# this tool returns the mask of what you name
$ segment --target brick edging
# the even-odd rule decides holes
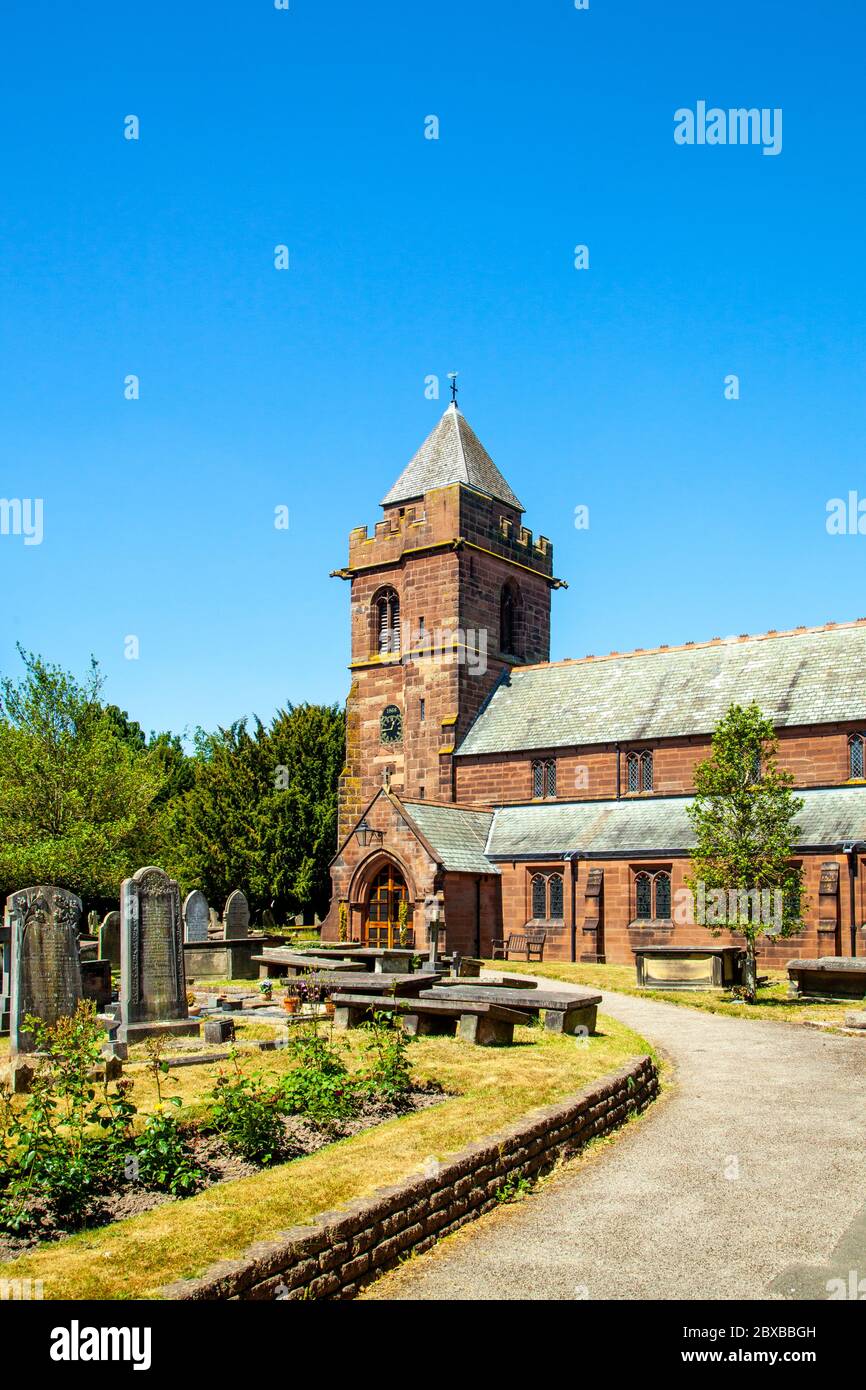
[[[497,1206],[496,1193],[510,1177],[537,1177],[561,1157],[579,1150],[590,1140],[611,1131],[651,1102],[659,1088],[657,1067],[649,1056],[642,1056],[563,1101],[535,1109],[498,1133],[472,1144],[440,1164],[435,1176],[412,1175],[392,1187],[382,1188],[335,1211],[320,1213],[310,1225],[293,1227],[273,1239],[252,1245],[238,1258],[213,1264],[200,1278],[176,1281],[159,1290],[162,1298],[174,1300],[291,1299],[348,1299],[407,1252],[423,1253],[444,1235]]]

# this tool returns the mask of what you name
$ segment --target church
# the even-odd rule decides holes
[[[803,931],[776,944],[761,938],[762,962],[778,967],[791,957],[866,953],[864,874],[866,855],[866,620],[550,662],[551,594],[566,585],[554,575],[552,545],[523,524],[523,506],[453,401],[382,501],[382,520],[350,532],[348,564],[333,574],[351,585],[351,652],[346,761],[339,792],[339,843],[331,868],[333,894],[322,938],[380,945],[426,945],[425,898],[440,895],[447,950],[486,958],[494,940],[530,930],[545,933],[545,960],[633,963],[635,946],[708,944],[708,928],[682,920],[673,908],[687,872],[693,839],[688,814],[695,764],[709,756],[712,731],[731,703],[757,702],[778,731],[780,766],[790,770],[803,801],[797,855],[804,869],[805,906]]]

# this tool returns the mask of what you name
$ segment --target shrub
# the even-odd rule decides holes
[[[273,1085],[266,1087],[260,1077],[252,1078],[243,1076],[238,1065],[236,1052],[232,1048],[231,1057],[235,1070],[233,1078],[221,1071],[212,1093],[212,1117],[215,1129],[223,1136],[230,1147],[251,1161],[267,1165],[280,1155],[284,1140],[282,1117],[284,1110],[284,1098],[279,1088]]]
[[[409,1046],[415,1039],[402,1028],[392,1012],[376,1011],[372,1019],[361,1025],[368,1031],[369,1039],[365,1049],[370,1060],[370,1064],[360,1084],[368,1093],[377,1095],[398,1106],[404,1105],[413,1086],[407,1055]]]
[[[314,1030],[293,1039],[289,1046],[299,1064],[281,1079],[281,1092],[286,1113],[308,1115],[319,1122],[348,1118],[357,1113],[358,1101],[355,1085],[338,1050]]]

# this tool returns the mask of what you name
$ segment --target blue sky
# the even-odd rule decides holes
[[[0,669],[16,671],[15,641],[79,671],[93,652],[107,675],[107,694],[149,729],[207,727],[302,700],[342,701],[347,690],[348,587],[327,574],[346,560],[348,529],[376,522],[382,497],[445,407],[445,373],[459,368],[462,410],[527,508],[526,524],[554,540],[555,569],[571,587],[554,595],[553,658],[866,615],[865,536],[828,536],[826,501],[865,488],[866,376],[862,63],[866,28],[862,0],[735,0],[723,6],[600,0],[577,12],[571,0],[482,0],[444,7],[398,0],[293,0],[287,13],[265,0],[86,5],[6,0],[0,25],[0,248],[0,497],[44,499],[43,544],[0,535]],[[698,103],[783,109],[783,151],[674,144],[674,110]],[[590,270],[573,269],[575,244],[590,246]],[[424,399],[428,374],[442,377],[442,400]],[[290,247],[290,270],[274,270],[274,245]],[[126,115],[140,117],[140,140],[123,139]],[[124,400],[124,378],[139,375],[140,400]],[[724,399],[725,376],[740,376],[740,400]],[[590,506],[590,530],[574,529],[575,506]],[[440,140],[424,139],[425,116],[439,116]],[[273,528],[275,506],[290,508],[289,530]],[[140,639],[139,660],[123,657],[128,634]]]

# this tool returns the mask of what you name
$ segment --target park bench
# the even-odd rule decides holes
[[[528,992],[522,991],[516,995],[510,989],[494,989],[461,983],[444,987],[440,984],[421,991],[421,998],[452,998],[470,1001],[488,1001],[522,1013],[527,1017],[536,1017],[543,1011],[545,1027],[552,1032],[572,1034],[595,1032],[598,1007],[601,1001],[601,994],[578,989],[567,994],[535,989]]]
[[[532,961],[542,962],[546,935],[545,930],[536,932],[512,933],[505,939],[499,938],[494,939],[492,943],[493,950],[492,959],[509,959],[512,954],[522,954],[527,962]]]
[[[513,1026],[525,1023],[527,1015],[495,1003],[446,998],[401,998],[384,1000],[381,995],[368,995],[340,992],[331,996],[335,1005],[334,1023],[337,1028],[357,1027],[371,1012],[380,1011],[394,1012],[400,1015],[402,1025],[407,1032],[418,1035],[456,1032],[461,1039],[483,1046],[513,1042]]]

